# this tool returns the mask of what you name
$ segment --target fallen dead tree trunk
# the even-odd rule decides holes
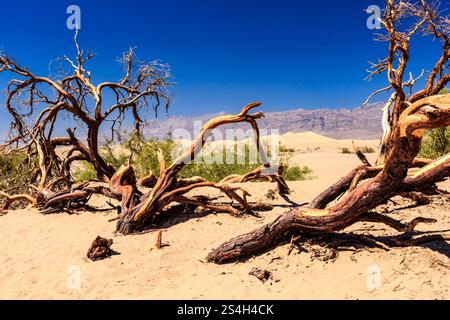
[[[430,164],[424,163],[423,168],[408,177],[408,171],[412,166],[419,151],[422,138],[425,130],[450,125],[450,94],[438,95],[450,80],[447,70],[450,48],[449,30],[446,17],[442,17],[437,4],[422,0],[416,3],[404,1],[387,0],[382,16],[378,20],[387,34],[377,33],[378,40],[388,41],[388,53],[386,58],[371,64],[369,80],[379,74],[386,73],[390,85],[371,94],[367,102],[377,93],[393,90],[391,97],[383,109],[382,125],[384,133],[381,143],[381,151],[376,163],[377,167],[372,167],[362,152],[356,153],[364,165],[355,169],[346,176],[319,195],[308,208],[299,207],[283,214],[273,222],[254,231],[226,242],[211,252],[207,257],[208,261],[223,263],[260,253],[276,244],[292,230],[305,234],[324,234],[344,229],[356,222],[368,219],[368,211],[385,202],[395,195],[399,194],[426,203],[426,199],[420,192],[432,192],[436,189],[435,183],[449,176],[448,155]],[[412,87],[424,74],[415,79],[411,73],[409,81],[404,81],[405,74],[410,56],[410,40],[417,33],[431,35],[442,43],[441,56],[430,71],[424,88],[412,94]],[[418,222],[433,222],[429,219],[419,218],[405,226],[384,216],[376,216],[376,222],[385,223],[401,232],[411,232]],[[343,194],[345,195],[340,201],[328,208],[329,203]],[[408,242],[413,243],[435,239],[435,236]],[[405,91],[406,86],[410,89],[409,96]],[[369,216],[370,221],[374,221],[374,216]]]
[[[429,97],[419,100],[411,105],[403,112],[395,129],[395,139],[392,143],[392,149],[381,171],[373,178],[359,185],[345,196],[335,205],[329,208],[322,209],[310,208],[295,208],[278,217],[275,221],[252,232],[228,241],[213,251],[207,256],[207,260],[218,263],[223,263],[251,256],[262,252],[279,242],[287,232],[294,229],[304,233],[331,232],[341,230],[358,221],[362,220],[369,210],[385,202],[402,190],[409,169],[420,148],[420,144],[425,128],[434,128],[450,124],[450,94]],[[426,166],[409,179],[406,185],[417,188],[425,183],[435,183],[448,175],[448,155]],[[385,222],[382,218],[378,222]]]

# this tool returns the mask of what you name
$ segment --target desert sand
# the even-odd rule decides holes
[[[0,217],[0,299],[450,299],[450,243],[437,242],[423,246],[391,249],[370,248],[354,251],[340,251],[336,258],[325,261],[319,257],[315,259],[312,253],[294,250],[288,255],[289,244],[281,245],[269,252],[242,262],[223,265],[210,264],[203,261],[208,252],[225,241],[270,221],[290,207],[281,197],[272,202],[277,205],[271,212],[261,212],[261,219],[251,216],[239,218],[224,214],[208,214],[198,213],[174,217],[164,224],[163,242],[166,246],[158,250],[155,246],[158,230],[141,235],[123,236],[114,234],[115,223],[106,221],[115,216],[114,212],[106,213],[93,213],[41,215],[34,209],[11,211]],[[311,200],[325,188],[360,163],[355,155],[339,153],[338,147],[351,147],[351,140],[335,140],[310,133],[288,133],[282,137],[282,144],[296,150],[292,162],[310,167],[313,171],[310,181],[287,182],[292,190],[291,200],[297,203],[304,203]],[[419,208],[407,208],[412,203],[399,199],[397,205],[386,206],[385,210],[392,210],[391,216],[406,222],[418,216],[432,217],[438,220],[436,224],[418,226],[418,230],[430,230],[448,234],[450,226],[450,204],[442,200]],[[86,258],[86,252],[96,235],[113,239],[112,248],[120,253],[105,260],[93,262]],[[369,223],[359,223],[345,230],[359,234],[392,235],[397,233],[384,225]],[[265,196],[268,189],[273,189],[276,185],[265,183],[248,183],[243,186],[252,194],[251,199],[268,201]],[[249,273],[254,266],[273,272],[273,279],[263,283]],[[357,145],[377,147],[378,141],[356,141]],[[79,270],[80,286],[72,285],[74,270]],[[450,182],[441,183],[440,188],[450,190]],[[368,159],[373,161],[376,154],[369,154]]]

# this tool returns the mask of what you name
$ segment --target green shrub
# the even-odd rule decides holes
[[[434,159],[438,158],[450,152],[450,127],[443,127],[435,129],[426,131],[426,132],[422,140],[421,149],[418,156],[427,158]]]
[[[280,145],[280,150],[279,148],[280,153],[294,153],[295,151],[295,149],[293,148],[288,148],[283,145]]]
[[[159,177],[159,162],[157,156],[157,150],[161,148],[166,162],[169,166],[172,160],[171,156],[182,146],[173,140],[170,134],[166,139],[144,139],[141,137],[135,136],[128,140],[121,142],[124,149],[119,150],[110,143],[106,144],[100,148],[102,156],[108,164],[117,169],[123,164],[127,162],[132,154],[132,163],[138,178],[144,177],[151,172]],[[196,176],[201,176],[208,180],[217,182],[221,180],[225,177],[234,174],[243,175],[253,170],[262,165],[260,161],[250,161],[250,147],[247,143],[245,146],[245,160],[241,163],[237,163],[238,146],[235,143],[234,161],[230,164],[226,164],[226,153],[224,149],[222,157],[224,163],[209,163],[202,159],[196,160],[184,166],[178,175],[181,179]],[[285,166],[284,178],[287,180],[302,180],[307,179],[312,170],[308,167],[290,166],[290,160],[295,150],[280,145],[280,162]],[[83,163],[80,167],[74,170],[74,178],[78,181],[86,181],[96,179],[95,169],[88,163]],[[212,152],[211,155],[215,158],[220,156],[217,153]],[[269,155],[273,151],[266,147]]]
[[[309,178],[311,173],[312,173],[312,169],[306,166],[301,167],[297,166],[288,166],[285,170],[283,176],[286,181],[301,181],[305,180]]]
[[[441,127],[431,130],[427,130],[422,140],[421,149],[419,153],[419,156],[427,158],[435,159],[440,157],[450,152],[450,127]],[[448,90],[444,88],[438,94],[444,94],[448,93]]]
[[[368,153],[374,153],[376,152],[374,148],[366,146],[359,148],[360,151],[365,154]]]
[[[376,152],[374,148],[366,146],[362,146],[364,147],[359,147],[359,149],[362,153],[366,154],[367,153],[374,153]],[[344,148],[339,148],[341,152],[341,153],[346,154],[354,154],[355,152],[346,147],[342,147]]]
[[[95,170],[92,164],[86,161],[82,161],[80,165],[79,166],[74,168],[72,174],[73,178],[78,182],[92,181],[93,180],[97,179],[97,175]]]
[[[37,168],[37,158],[33,156],[30,160],[25,152],[12,152],[7,154],[3,153],[0,153],[0,191],[8,191],[13,190],[18,193],[27,191],[35,168]]]
[[[170,135],[169,135],[167,139],[161,140],[155,138],[144,140],[140,137],[136,137],[124,143],[123,145],[128,152],[132,153],[132,161],[137,177],[143,177],[147,175],[151,172],[157,176],[159,176],[159,163],[157,155],[158,148],[162,151],[166,164],[170,166],[172,153],[177,146]],[[120,162],[124,163],[128,160],[129,156],[124,156]]]

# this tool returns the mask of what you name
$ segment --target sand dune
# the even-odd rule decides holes
[[[305,131],[307,132],[299,132],[301,133],[293,132],[289,132],[281,136],[282,137],[282,141],[287,141],[294,140],[306,142],[311,143],[325,143],[334,142],[337,140],[332,138],[331,138],[309,131]]]
[[[340,252],[335,260],[322,261],[311,252],[293,252],[288,256],[288,245],[282,245],[271,251],[242,263],[223,265],[207,264],[203,260],[208,252],[224,241],[270,221],[287,209],[288,205],[282,198],[273,201],[278,206],[271,212],[262,213],[262,218],[248,217],[238,218],[225,214],[204,215],[200,213],[175,217],[164,224],[163,242],[169,245],[160,250],[155,249],[157,231],[135,236],[114,235],[114,223],[107,222],[115,213],[81,213],[77,215],[60,214],[44,216],[31,209],[10,212],[0,218],[0,264],[0,299],[115,299],[186,299],[364,299],[450,299],[449,273],[450,269],[450,254],[449,243],[437,243],[421,247],[397,248],[387,251],[376,248]],[[313,170],[313,180],[288,182],[293,190],[292,201],[301,203],[309,201],[322,190],[359,163],[354,155],[340,153],[338,148],[352,145],[350,140],[336,140],[309,133],[289,133],[281,137],[284,145],[295,148],[294,162],[300,165],[309,165]],[[401,202],[393,214],[397,219],[410,220],[419,215],[438,219],[436,224],[419,226],[419,230],[448,231],[450,225],[449,204],[437,203],[426,207],[407,209],[408,202]],[[114,239],[113,249],[121,253],[103,261],[92,262],[85,258],[87,249],[97,235]],[[397,234],[385,226],[371,223],[359,223],[346,230],[358,233]],[[244,185],[254,200],[265,200],[265,192],[274,186],[268,183],[249,183]],[[273,271],[274,279],[263,284],[249,273],[254,266]],[[377,146],[378,141],[358,141],[358,145]],[[450,182],[444,182],[441,187],[450,190]],[[374,155],[369,155],[369,160],[374,161]],[[94,203],[102,203],[97,198]]]

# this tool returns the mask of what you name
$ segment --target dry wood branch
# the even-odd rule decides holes
[[[352,142],[352,146],[355,153],[361,162],[365,165],[371,167],[371,165],[367,158],[362,151],[358,148],[354,142],[353,140]]]
[[[450,176],[450,157],[446,155],[445,159],[439,159],[435,161],[429,159],[415,158],[411,163],[410,168],[422,168],[422,169],[407,177],[402,185],[399,189],[399,192],[417,191],[430,189],[428,188],[435,183],[441,181]],[[360,166],[349,172],[349,173],[334,184],[325,190],[310,203],[310,208],[323,209],[330,203],[346,192],[352,190],[363,180],[375,177],[383,168],[385,166],[366,167],[368,166]]]
[[[39,194],[42,199],[42,208],[39,212],[43,214],[55,213],[65,211],[81,210],[94,211],[109,211],[110,209],[100,209],[92,207],[88,204],[90,197],[95,194],[122,201],[122,194],[115,192],[110,189],[103,186],[91,186],[87,183],[83,184],[74,186],[73,187],[56,192],[52,192],[49,190],[44,190],[44,192]],[[113,205],[112,209],[117,209]]]
[[[134,200],[135,195],[137,191],[136,186],[136,179],[134,171],[131,165],[123,165],[112,177],[110,181],[110,188],[112,192],[121,198],[121,213],[126,212],[132,209],[135,205]]]
[[[162,247],[162,235],[163,231],[159,231],[157,236],[156,247],[157,249],[161,249]]]
[[[429,188],[436,183],[444,180],[450,177],[450,153],[433,162],[429,163],[420,170],[416,172],[412,175],[407,177],[404,182],[402,188],[403,191],[418,191]]]
[[[217,213],[225,212],[230,214],[234,216],[241,216],[243,213],[243,207],[239,204],[234,204],[216,203],[212,202],[209,198],[203,196],[199,197],[188,198],[188,197],[181,196],[174,199],[174,203],[175,202],[182,204],[187,204],[206,209],[211,210]],[[263,203],[247,203],[245,206],[250,209],[250,214],[253,214],[254,211],[269,211],[273,209],[273,206]]]
[[[37,199],[31,196],[26,194],[10,195],[7,194],[3,192],[0,192],[0,198],[4,198],[6,199],[2,207],[3,210],[8,210],[14,202],[23,201],[27,202],[32,206],[36,206],[37,204]]]
[[[267,270],[255,267],[250,271],[249,275],[255,276],[258,279],[263,283],[267,281],[268,280],[273,280],[273,273]]]
[[[410,199],[414,201],[419,205],[426,205],[430,203],[431,202],[430,198],[421,193],[417,192],[403,192],[399,193],[399,195],[405,198],[406,198]]]
[[[149,174],[149,175],[142,178],[137,181],[137,185],[142,187],[153,188],[155,185],[157,181],[157,180],[156,176],[152,173]]]
[[[220,183],[242,183],[251,181],[256,180],[266,180],[270,182],[274,181],[277,183],[279,192],[282,194],[289,194],[290,190],[286,182],[283,177],[284,170],[283,166],[278,166],[278,168],[274,168],[270,166],[262,166],[244,175],[232,175],[224,178]]]

